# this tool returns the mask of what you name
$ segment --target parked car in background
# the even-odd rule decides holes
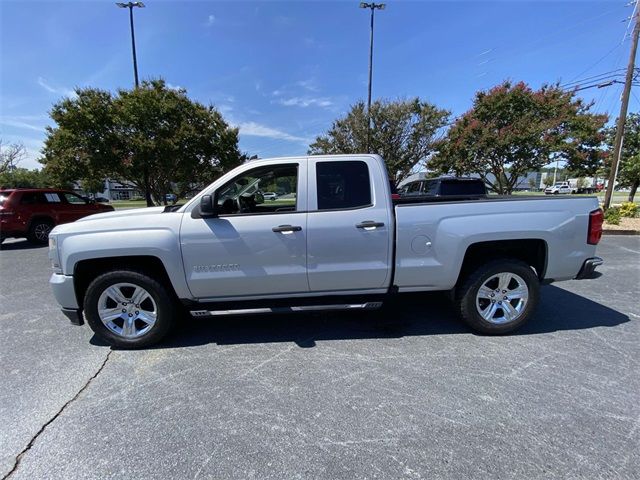
[[[0,191],[0,242],[7,238],[28,238],[31,242],[41,244],[47,243],[49,233],[55,225],[68,223],[93,214],[114,211],[113,206],[101,204],[72,192],[54,189],[9,189]]]
[[[413,181],[406,184],[400,188],[399,193],[401,197],[426,196],[442,196],[459,195],[468,196],[487,195],[487,189],[482,179],[474,178],[444,177],[426,179]]]
[[[569,182],[556,182],[553,186],[547,187],[544,191],[545,194],[568,194],[577,193],[577,187],[572,187]]]
[[[270,200],[275,201],[278,197],[278,195],[276,193],[272,192],[266,192],[263,194],[263,198],[266,200]]]
[[[169,202],[174,203],[177,201],[177,195],[172,193],[167,193],[169,194],[165,194],[165,201]]]

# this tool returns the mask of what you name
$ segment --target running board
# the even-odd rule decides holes
[[[193,317],[209,317],[235,315],[248,315],[274,313],[285,313],[304,312],[334,310],[371,310],[378,309],[382,306],[382,302],[366,302],[368,303],[356,304],[317,305],[284,307],[262,308],[232,309],[226,310],[191,310],[190,312]]]

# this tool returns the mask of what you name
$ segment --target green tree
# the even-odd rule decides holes
[[[618,173],[617,180],[620,186],[630,188],[628,199],[632,203],[636,193],[640,184],[640,113],[631,113],[626,118],[622,152],[618,169]],[[606,128],[606,136],[610,153],[613,149],[614,140],[616,131],[615,127]],[[609,167],[604,173],[609,176]]]
[[[200,188],[243,161],[245,157],[238,151],[238,130],[229,126],[215,108],[190,100],[184,90],[169,89],[163,80],[144,81],[140,87],[132,90],[118,90],[115,95],[107,91],[90,88],[76,90],[77,98],[66,98],[54,105],[50,114],[57,126],[48,128],[42,161],[48,174],[59,181],[80,180],[83,185],[98,185],[106,177],[128,180],[141,191],[149,190],[157,203],[163,202],[165,193],[173,191],[176,185],[186,191]]]
[[[492,190],[500,194],[510,194],[517,183],[518,177],[539,169],[553,161],[558,160],[573,164],[576,171],[579,164],[586,170],[595,169],[603,162],[604,154],[600,147],[604,138],[601,131],[607,116],[589,113],[590,105],[575,97],[572,92],[565,92],[557,86],[544,86],[536,92],[522,82],[515,84],[507,81],[488,91],[481,91],[476,94],[472,109],[461,116],[450,129],[445,139],[438,146],[438,153],[428,165],[442,173],[468,174],[477,173]],[[488,180],[488,174],[493,174],[492,180]]]
[[[7,188],[35,188],[56,187],[67,188],[68,184],[56,182],[51,178],[41,169],[40,170],[36,169],[31,170],[23,168],[15,168],[1,173],[0,174],[0,187]]]
[[[384,158],[390,178],[396,185],[411,174],[415,167],[426,160],[433,152],[433,146],[441,130],[447,123],[449,112],[438,108],[432,104],[415,98],[410,100],[376,101],[371,104],[371,139],[369,151],[380,155]],[[367,152],[367,127],[368,117],[365,102],[357,102],[344,117],[335,120],[327,133],[316,138],[309,148],[309,154],[353,154]]]

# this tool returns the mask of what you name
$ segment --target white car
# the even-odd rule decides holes
[[[266,200],[270,200],[275,201],[278,197],[278,195],[276,193],[272,192],[265,192],[263,195],[264,199]]]
[[[569,182],[556,182],[553,186],[547,187],[544,191],[545,194],[569,194],[576,193],[577,189],[571,186]]]

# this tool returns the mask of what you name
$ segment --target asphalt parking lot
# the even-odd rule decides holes
[[[639,478],[640,457],[640,237],[605,237],[598,251],[605,261],[601,279],[565,282],[543,288],[542,303],[532,322],[516,335],[492,338],[473,334],[457,321],[441,295],[422,295],[405,298],[394,322],[361,314],[330,314],[187,321],[166,345],[143,351],[112,350],[93,337],[89,327],[73,327],[59,311],[47,283],[50,272],[45,248],[32,248],[22,241],[6,241],[0,253],[0,478],[22,479],[123,478],[325,478],[336,479],[383,478],[567,478],[610,479]]]

